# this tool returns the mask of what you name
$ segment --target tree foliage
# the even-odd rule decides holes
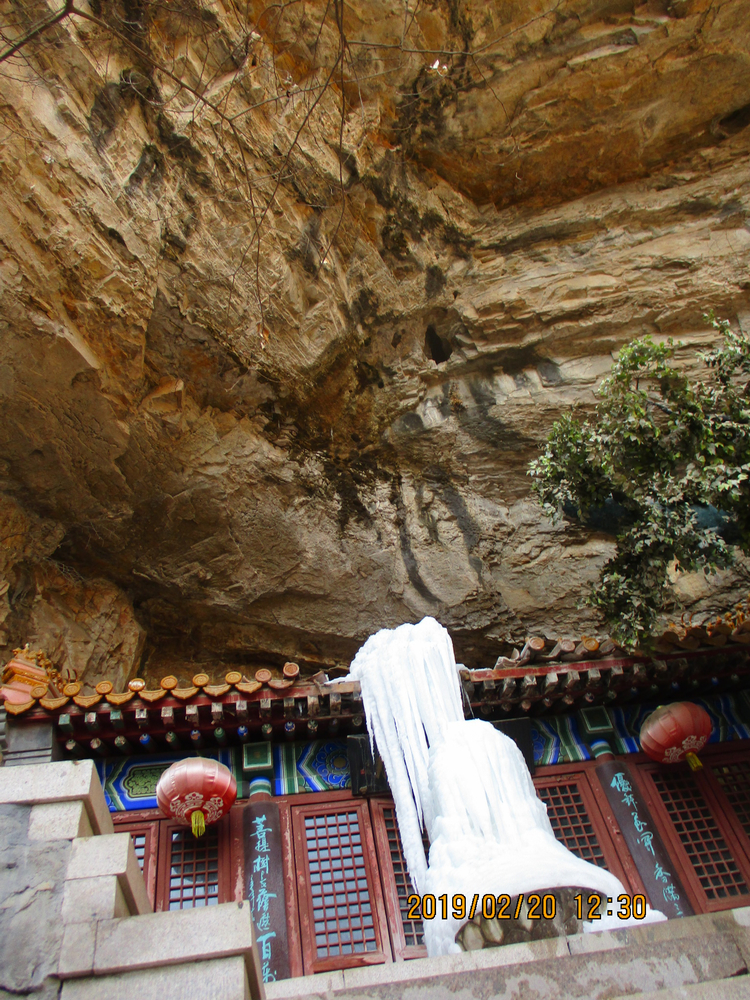
[[[617,504],[621,513],[615,556],[607,562],[585,602],[602,613],[615,639],[628,646],[645,646],[660,614],[673,599],[669,572],[702,570],[708,575],[731,565],[737,548],[750,553],[750,339],[712,315],[706,318],[723,338],[717,350],[699,356],[706,366],[701,378],[692,381],[670,364],[676,345],[655,343],[648,336],[626,345],[598,392],[599,401],[592,416],[567,414],[554,424],[544,453],[530,465],[533,488],[548,513],[556,518],[575,515],[584,523],[598,507]]]

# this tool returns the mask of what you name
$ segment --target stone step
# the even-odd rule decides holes
[[[679,989],[729,983],[732,990],[746,988],[750,945],[747,909],[699,916],[633,928],[523,943],[448,956],[345,970],[266,984],[266,1000],[390,1000],[399,995],[415,1000],[477,1000],[489,996],[501,1000],[609,1000],[613,997],[664,1000],[680,997]],[[749,997],[750,993],[721,993],[684,994],[692,1000]]]
[[[201,961],[136,970],[131,972],[69,980],[63,983],[61,1000],[122,1000],[127,997],[143,1000],[251,1000],[246,967],[242,955],[227,958]]]
[[[750,1000],[750,975],[741,975],[734,978],[710,982],[697,983],[661,990],[655,992],[626,995],[613,998],[613,1000]]]

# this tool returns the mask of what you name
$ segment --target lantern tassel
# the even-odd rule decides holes
[[[191,815],[191,824],[192,832],[195,837],[202,837],[205,833],[205,820],[204,813],[199,809],[195,809]]]
[[[686,759],[692,771],[696,771],[702,769],[703,766],[702,763],[695,753],[691,752],[686,752]]]

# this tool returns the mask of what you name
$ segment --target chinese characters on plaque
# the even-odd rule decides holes
[[[596,770],[619,827],[635,863],[653,908],[661,911],[669,918],[693,915],[693,910],[688,901],[686,893],[677,875],[673,874],[674,867],[666,852],[646,805],[638,790],[626,765],[618,761],[610,761],[599,763]]]
[[[246,874],[246,895],[251,907],[261,968],[263,982],[270,982],[289,977],[288,955],[280,828],[278,807],[270,799],[245,806],[244,827]]]

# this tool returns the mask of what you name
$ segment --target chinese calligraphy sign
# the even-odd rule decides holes
[[[279,813],[277,805],[273,801],[267,800],[247,805],[244,810],[244,824],[246,892],[251,908],[260,960],[263,982],[270,982],[289,977],[288,956]]]
[[[628,848],[632,856],[653,908],[661,911],[669,918],[692,915],[693,911],[684,888],[674,871],[674,867],[656,830],[647,806],[634,783],[626,765],[617,760],[609,760],[598,764],[596,771]]]

